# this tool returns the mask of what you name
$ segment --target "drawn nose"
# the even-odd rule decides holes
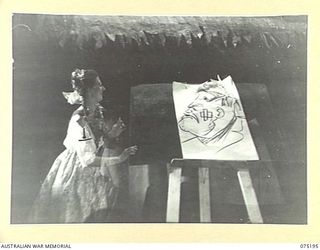
[[[188,107],[188,108],[192,108],[193,109],[199,107],[201,107],[201,104],[197,102],[193,102],[189,104]]]

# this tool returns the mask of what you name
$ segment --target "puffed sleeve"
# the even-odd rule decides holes
[[[92,134],[90,129],[86,124],[85,129],[86,138],[92,138],[88,140],[82,140],[83,138],[83,128],[79,123],[80,118],[81,120],[81,116],[78,114],[74,114],[76,115],[73,115],[69,123],[67,134],[67,135],[64,141],[64,146],[68,149],[75,150],[82,166],[82,167],[86,167],[91,164],[95,160],[97,148]]]

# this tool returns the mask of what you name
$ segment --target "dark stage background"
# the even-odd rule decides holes
[[[130,87],[142,84],[181,82],[199,83],[215,77],[218,73],[222,78],[230,74],[236,83],[262,83],[267,85],[284,144],[284,157],[294,163],[276,169],[280,184],[286,200],[286,206],[268,208],[264,211],[271,223],[306,223],[307,214],[306,175],[306,104],[307,70],[307,16],[248,18],[197,18],[135,17],[101,17],[59,16],[15,14],[13,20],[13,153],[12,180],[12,200],[11,223],[24,223],[31,205],[53,161],[64,148],[62,144],[70,116],[75,108],[66,103],[61,93],[63,91],[71,91],[70,74],[76,67],[96,69],[107,89],[103,105],[115,109],[129,125],[129,111]],[[162,203],[153,214],[161,214],[154,221],[163,221],[164,207]],[[128,143],[128,132],[122,139],[124,145]],[[151,213],[146,210],[147,220],[153,221]],[[149,203],[157,199],[150,197]],[[192,218],[185,221],[197,221]]]

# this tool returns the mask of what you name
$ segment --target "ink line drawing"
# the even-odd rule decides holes
[[[249,151],[248,159],[258,158],[250,133],[240,99],[239,95],[230,75],[222,81],[219,76],[217,80],[211,80],[198,85],[193,85],[175,82],[173,87],[178,126],[180,135],[182,149],[184,156],[188,157],[187,148],[199,149],[199,158],[201,154],[206,158],[220,159],[219,153],[225,151],[226,156],[220,156],[223,158],[229,158],[242,159],[241,152],[245,150],[243,144],[249,147]],[[192,153],[192,158],[197,157],[196,153]],[[232,148],[231,152],[227,152],[228,148]],[[204,149],[208,153],[203,153]]]

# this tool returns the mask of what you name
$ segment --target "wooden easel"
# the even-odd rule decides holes
[[[183,170],[185,166],[198,168],[199,182],[200,222],[211,222],[211,203],[214,205],[210,200],[210,190],[209,169],[223,166],[223,167],[236,169],[237,175],[241,190],[251,223],[263,223],[263,221],[256,196],[256,192],[253,187],[251,177],[249,171],[252,168],[259,168],[263,165],[273,163],[283,158],[282,143],[281,135],[277,126],[267,88],[264,84],[252,83],[240,83],[237,87],[246,115],[251,134],[253,138],[260,160],[258,161],[221,161],[193,160],[181,159],[182,155],[179,139],[172,94],[172,84],[148,84],[136,86],[131,89],[130,124],[130,140],[132,145],[139,145],[139,150],[136,156],[136,161],[132,161],[132,165],[144,165],[146,169],[148,165],[156,161],[163,163],[163,167],[168,161],[169,178],[166,222],[179,222],[179,217],[181,183],[183,176]],[[140,196],[144,197],[145,188],[133,189],[129,190],[134,193],[141,189]],[[133,200],[137,200],[137,195],[133,195]],[[143,175],[146,176],[146,170],[142,170]],[[139,185],[139,182],[134,182],[134,185]],[[167,175],[160,178],[167,178]]]
[[[169,165],[168,163],[169,179],[167,207],[167,211],[166,222],[179,222],[180,201],[181,193],[181,181],[183,168],[187,166],[198,168],[198,175],[200,216],[200,222],[211,222],[211,212],[210,189],[209,168],[220,167],[234,168],[237,170],[237,174],[242,193],[250,222],[253,223],[263,223],[263,219],[260,210],[255,191],[253,187],[252,181],[250,176],[249,169],[258,167],[261,165],[271,163],[266,161],[224,161],[202,160],[173,159]]]

